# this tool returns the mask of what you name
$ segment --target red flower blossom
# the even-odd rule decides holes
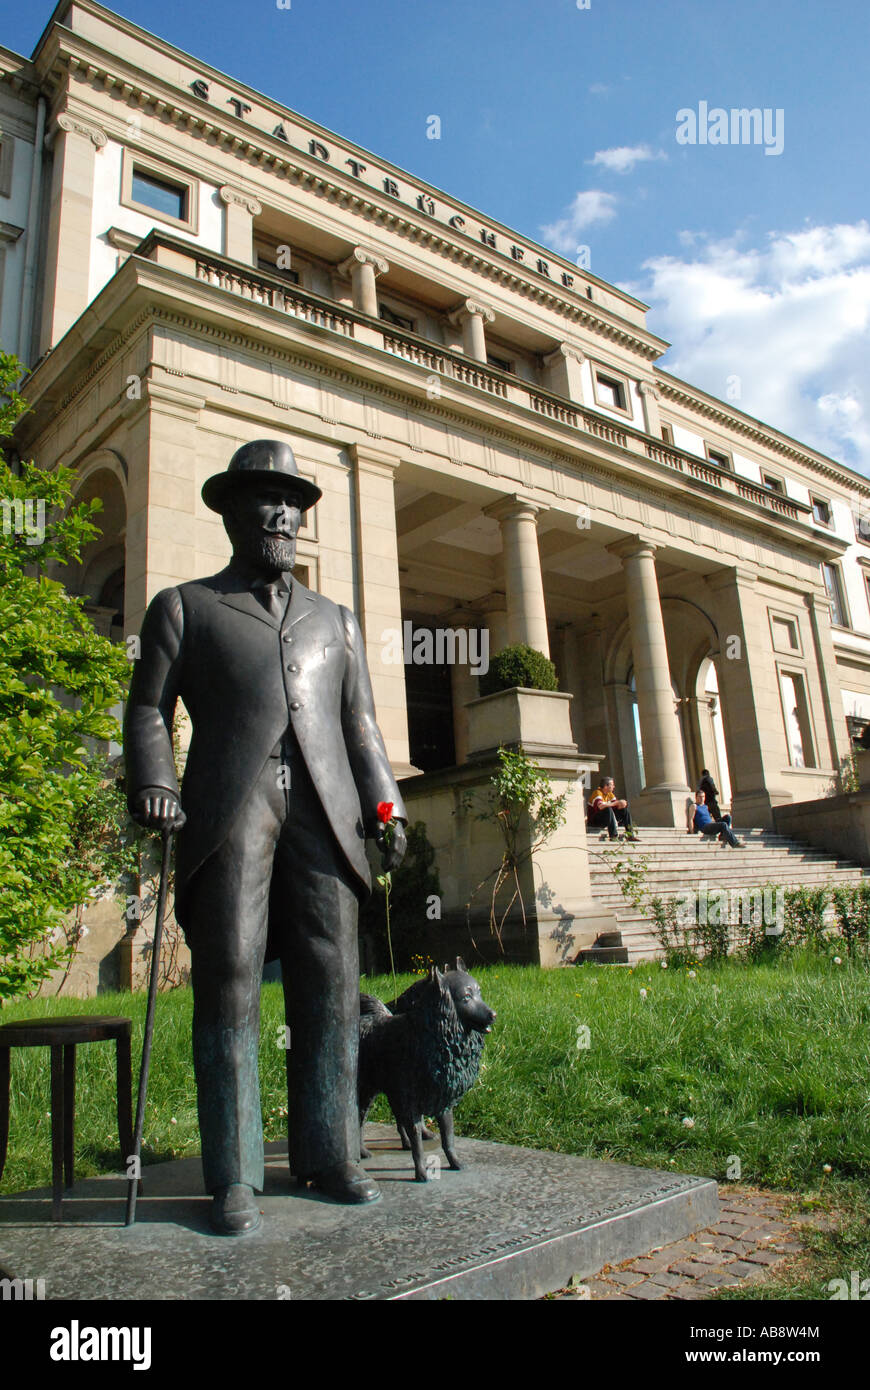
[[[390,802],[382,802],[378,804],[376,812],[378,820],[384,825],[388,825],[392,818],[394,803]]]

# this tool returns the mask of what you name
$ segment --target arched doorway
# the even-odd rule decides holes
[[[714,660],[710,657],[705,657],[700,664],[696,684],[696,700],[702,768],[708,769],[720,792],[719,805],[727,809],[731,803],[731,780],[725,739],[717,672]]]

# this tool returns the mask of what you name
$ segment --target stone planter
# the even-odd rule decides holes
[[[546,751],[577,755],[577,749],[572,736],[570,717],[570,702],[573,697],[567,693],[514,687],[469,701],[466,707],[468,718],[468,753],[470,757],[490,752],[502,745],[522,745],[529,753]]]

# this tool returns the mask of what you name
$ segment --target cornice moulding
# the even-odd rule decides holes
[[[478,422],[489,440],[502,441],[527,461],[545,471],[560,466],[569,478],[598,477],[607,488],[619,485],[631,496],[636,488],[673,510],[675,501],[687,517],[697,507],[725,533],[751,536],[760,529],[775,536],[778,544],[822,554],[816,536],[795,532],[786,521],[746,510],[738,497],[729,494],[727,508],[722,497],[694,491],[688,494],[677,486],[661,486],[666,480],[650,469],[650,460],[632,456],[596,438],[573,441],[576,453],[563,453],[544,440],[530,440],[527,435],[554,428],[552,422],[527,416],[517,408],[515,419]],[[272,361],[281,361],[359,390],[359,374],[306,355],[304,343],[277,344],[258,337],[246,321],[227,329],[201,318],[194,303],[177,308],[153,303],[143,305],[57,400],[49,398],[54,424],[109,361],[144,327],[168,325]],[[164,292],[182,281],[186,288],[211,289],[174,270],[131,256],[110,284],[114,292],[116,314],[132,292],[126,282],[133,279],[133,291]],[[402,381],[397,388],[391,381],[367,381],[366,390],[380,399],[409,407],[462,429],[468,429],[468,413],[421,399]],[[106,317],[90,311],[84,317],[67,352],[58,353],[64,341],[34,369],[34,378],[45,370],[68,376],[73,361],[87,340],[89,324],[104,334]],[[478,409],[504,405],[457,383],[457,403]],[[364,344],[343,338],[339,340],[345,350],[350,343],[383,371],[382,354]],[[553,493],[556,507],[566,504],[554,481],[544,489]],[[825,554],[837,555],[842,552],[826,537]],[[643,463],[644,469],[625,474],[627,462]],[[265,308],[252,301],[243,301],[247,312]],[[599,461],[587,454],[593,447],[603,454]],[[478,468],[462,459],[459,466]]]
[[[413,208],[378,196],[378,190],[276,138],[210,106],[199,98],[184,96],[164,80],[136,69],[121,59],[103,52],[79,35],[58,27],[53,53],[46,48],[44,66],[61,88],[66,76],[101,88],[111,97],[150,108],[151,114],[275,175],[282,176],[371,221],[379,222],[402,236],[456,261],[602,336],[653,362],[671,345],[599,304],[593,312],[589,301],[576,303],[559,293],[557,285],[520,276],[509,262],[491,258],[462,230],[452,229],[453,240],[441,235],[441,225],[415,218]],[[293,119],[312,130],[321,131],[307,118],[279,106],[219,73],[235,90],[252,95],[264,106],[273,106],[276,119]],[[520,235],[486,218],[483,214],[434,188],[430,191],[508,238]],[[360,151],[414,186],[427,189],[431,186],[367,151]],[[358,149],[344,137],[320,131],[348,148]],[[597,281],[606,292],[621,297],[616,287]],[[555,262],[562,263],[558,253],[540,247]],[[646,306],[628,297],[627,301],[645,310]]]
[[[695,392],[689,384],[661,379],[656,383],[663,398],[681,404],[695,413],[716,421],[729,430],[747,437],[781,455],[788,457],[815,473],[820,473],[837,481],[849,489],[870,497],[870,482],[859,475],[852,476],[831,462],[815,458],[801,449],[797,443],[761,424],[730,412],[724,404],[711,400],[699,391]]]

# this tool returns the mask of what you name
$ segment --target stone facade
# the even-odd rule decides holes
[[[487,631],[490,653],[521,640],[552,656],[569,703],[575,757],[612,774],[632,798],[640,824],[682,825],[688,791],[708,766],[740,824],[771,825],[774,807],[828,794],[850,748],[847,718],[870,718],[870,548],[860,537],[870,511],[866,479],[656,367],[667,344],[648,331],[640,302],[87,0],[58,7],[31,60],[0,50],[0,155],[14,142],[12,194],[4,195],[0,159],[0,322],[8,346],[30,357],[25,391],[34,408],[22,423],[17,447],[49,469],[60,461],[79,470],[81,493],[104,498],[104,527],[74,584],[116,636],[137,632],[147,603],[162,587],[220,569],[229,552],[221,522],[200,500],[200,486],[249,438],[286,438],[324,495],[300,533],[299,572],[306,583],[356,611],[365,637],[380,724],[396,771],[421,799],[470,759],[468,704],[479,695],[467,662],[423,669],[390,658],[390,634],[404,628]],[[576,911],[588,882],[580,784],[572,824]]]

